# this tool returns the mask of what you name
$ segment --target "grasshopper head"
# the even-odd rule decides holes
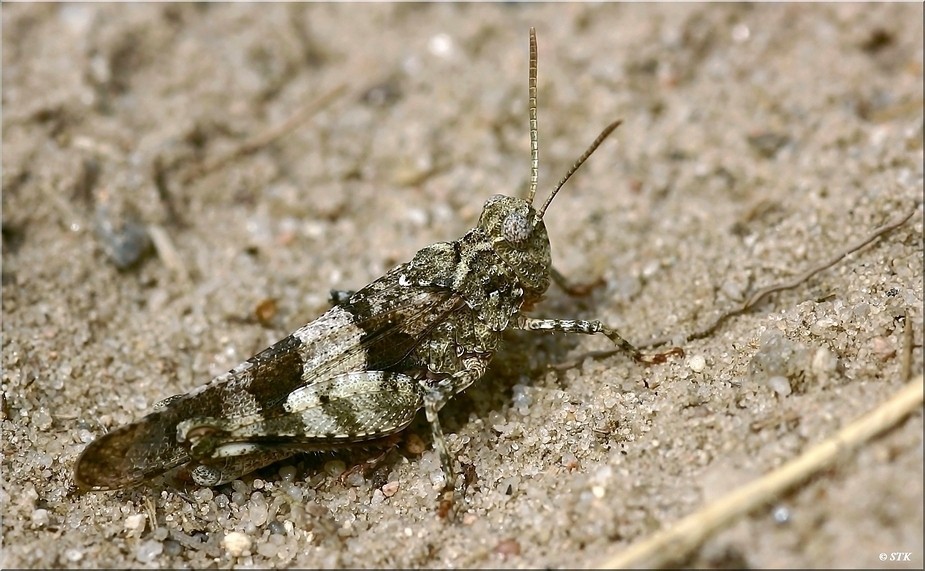
[[[538,210],[533,205],[538,179],[538,145],[536,104],[537,94],[537,51],[535,30],[530,27],[530,60],[528,80],[529,96],[531,155],[531,171],[530,184],[526,199],[501,195],[495,195],[485,203],[478,225],[487,235],[495,251],[517,276],[527,298],[537,299],[545,292],[549,284],[551,269],[551,255],[549,241],[543,218],[546,211],[553,199],[566,182],[621,122],[615,121],[608,125],[573,165],[552,191]]]
[[[551,262],[550,245],[545,225],[531,204],[525,199],[500,195],[495,195],[485,202],[478,225],[490,238],[493,248],[518,277],[521,285],[529,297],[542,295],[548,287]]]

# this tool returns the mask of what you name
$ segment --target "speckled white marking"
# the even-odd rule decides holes
[[[314,321],[297,330],[292,334],[302,343],[298,349],[303,361],[304,379],[309,382],[315,379],[315,370],[322,365],[338,360],[338,368],[343,371],[362,369],[366,363],[365,353],[361,351],[356,352],[348,359],[344,358],[345,350],[358,346],[365,331],[354,324],[355,318],[349,311],[339,306],[331,309]]]

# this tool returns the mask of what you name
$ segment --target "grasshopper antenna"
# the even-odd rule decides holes
[[[527,201],[532,204],[536,193],[538,182],[538,142],[537,119],[537,49],[535,28],[531,27],[529,31],[529,78],[528,82],[529,94],[529,118],[531,149],[531,175]]]
[[[535,28],[531,27],[529,31],[529,77],[528,81],[529,97],[529,118],[531,149],[531,175],[527,200],[531,205],[535,197],[538,184],[538,170],[539,156],[538,149],[537,104],[537,48]],[[607,126],[572,166],[566,174],[560,181],[537,213],[534,221],[534,225],[541,221],[547,208],[557,193],[569,179],[605,140],[620,124],[623,120],[617,120]]]
[[[542,206],[538,211],[535,218],[534,225],[543,219],[544,214],[549,205],[558,192],[569,179],[605,140],[622,122],[622,120],[616,120],[607,126],[593,142],[589,147],[576,161],[565,175],[560,181]]]

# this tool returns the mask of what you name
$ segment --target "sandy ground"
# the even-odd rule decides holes
[[[3,14],[3,488],[3,567],[250,567],[589,566],[783,463],[883,401],[903,385],[903,325],[913,324],[912,372],[922,371],[923,229],[921,205],[907,225],[697,341],[682,340],[758,287],[794,276],[923,201],[923,5],[261,5],[4,5]],[[626,121],[559,195],[546,218],[557,268],[576,281],[604,280],[589,296],[575,299],[553,287],[535,315],[604,319],[636,343],[666,334],[682,341],[687,357],[645,368],[620,355],[594,360],[581,355],[608,347],[606,339],[512,333],[489,374],[442,412],[451,448],[474,476],[456,524],[436,515],[438,467],[425,423],[418,421],[379,463],[343,479],[337,473],[371,457],[359,455],[298,456],[215,490],[163,485],[81,496],[71,492],[73,463],[90,439],[143,415],[159,399],[198,386],[325,311],[330,288],[357,289],[431,242],[456,238],[474,224],[484,200],[496,193],[521,194],[528,180],[527,37],[530,25],[538,32],[541,198],[610,120]],[[698,566],[922,568],[923,562],[923,429],[921,412],[838,465],[712,538],[687,564]],[[203,173],[202,166],[272,128],[338,85],[346,87],[330,106],[278,141]],[[115,267],[119,256],[130,262],[148,234],[160,245],[128,270]],[[909,561],[889,561],[891,553],[909,553]]]

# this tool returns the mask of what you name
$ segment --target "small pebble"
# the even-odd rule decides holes
[[[166,540],[164,543],[164,554],[168,556],[173,557],[180,555],[182,552],[182,545],[178,541],[174,540]]]
[[[518,541],[512,538],[506,538],[508,539],[503,539],[495,546],[495,551],[505,558],[513,556],[519,556],[521,553],[521,547]]]
[[[39,508],[33,511],[31,515],[31,520],[33,525],[41,527],[47,525],[49,522],[49,514],[48,510]]]
[[[340,476],[346,469],[346,465],[344,461],[340,460],[332,460],[324,463],[324,471],[331,476],[336,477]]]
[[[871,342],[872,348],[872,352],[882,361],[886,361],[895,356],[896,350],[890,341],[886,338],[878,336],[873,338]]]
[[[693,371],[698,373],[704,371],[706,364],[705,358],[701,355],[693,355],[688,361],[688,367]]]
[[[257,547],[258,554],[262,556],[267,558],[271,558],[275,557],[278,553],[279,547],[270,543],[262,543]]]
[[[412,433],[406,436],[405,447],[409,454],[416,455],[422,454],[426,449],[426,445],[420,436]]]
[[[125,530],[130,532],[142,530],[144,527],[146,519],[146,514],[135,514],[130,516],[125,519],[124,526]]]
[[[138,548],[136,554],[136,559],[144,564],[152,561],[158,557],[163,551],[163,545],[161,542],[153,540],[149,540],[141,543]]]
[[[773,376],[768,379],[768,384],[772,390],[780,396],[784,397],[790,395],[792,391],[790,383],[786,377],[780,376]]]
[[[269,512],[269,508],[265,497],[260,492],[254,492],[248,504],[248,518],[250,523],[257,527],[261,527],[267,523]]]
[[[789,509],[785,506],[777,506],[773,511],[773,516],[776,523],[781,524],[786,524],[790,522],[791,518],[791,513]]]
[[[240,532],[231,532],[226,534],[222,541],[222,545],[227,552],[231,555],[237,557],[250,550],[252,543],[251,539],[246,535]]]
[[[46,409],[43,407],[37,410],[32,416],[32,422],[38,429],[44,431],[49,429],[52,425],[53,419]]]
[[[361,487],[365,485],[365,478],[361,470],[354,470],[350,472],[345,480],[346,484],[353,487]]]
[[[287,464],[280,467],[278,473],[280,478],[286,482],[291,483],[295,478],[297,474],[297,471],[295,467]]]
[[[381,491],[385,497],[391,497],[396,494],[398,490],[400,485],[398,481],[389,482],[382,486]]]
[[[69,561],[73,563],[79,562],[84,557],[84,553],[80,549],[76,548],[69,548],[64,551],[65,558]]]

